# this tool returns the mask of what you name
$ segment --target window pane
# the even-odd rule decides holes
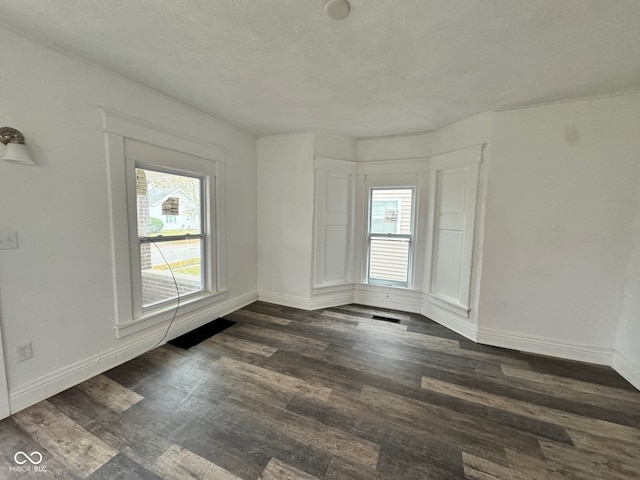
[[[386,280],[392,283],[407,283],[408,279],[409,241],[405,239],[386,239],[372,238],[370,245],[370,254],[369,279],[375,281],[382,281]]]
[[[201,218],[201,196],[202,180],[198,178],[167,173],[146,169],[136,168],[136,177],[138,232],[138,237],[150,237],[162,235],[176,235],[202,233]]]
[[[372,189],[371,194],[370,233],[383,233],[410,234],[412,229],[411,224],[413,189]]]
[[[200,238],[152,243],[140,243],[142,283],[142,298],[143,308],[162,302],[177,298],[176,282],[180,296],[200,291],[204,288],[201,271],[202,259],[202,242]]]
[[[410,260],[410,238],[394,238],[393,235],[412,235],[412,206],[414,190],[410,188],[375,188],[370,190],[370,211],[369,220],[370,230],[369,273],[369,282],[376,283],[407,286]],[[374,238],[375,235],[390,235],[384,238]]]

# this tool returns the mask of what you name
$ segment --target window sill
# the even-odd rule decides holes
[[[383,284],[377,284],[369,282],[356,283],[356,288],[363,289],[367,289],[371,291],[376,291],[383,292],[391,290],[389,289],[399,292],[405,292],[410,295],[417,294],[422,294],[422,292],[412,287]]]
[[[407,282],[403,282],[399,281],[370,279],[366,283],[366,284],[374,286],[389,287],[396,288],[411,289]]]
[[[218,302],[227,298],[228,290],[213,292],[208,291],[197,295],[191,296],[181,301],[176,315],[176,304],[164,305],[160,308],[145,312],[139,317],[135,318],[130,321],[118,323],[115,326],[117,338],[121,338],[170,321],[174,318],[179,318],[184,315]]]

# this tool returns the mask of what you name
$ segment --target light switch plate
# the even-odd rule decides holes
[[[18,249],[18,242],[17,231],[0,231],[0,249]]]

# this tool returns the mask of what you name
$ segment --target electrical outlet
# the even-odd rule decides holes
[[[16,350],[18,363],[29,359],[33,357],[32,346],[31,342],[28,342],[28,343],[17,346]]]

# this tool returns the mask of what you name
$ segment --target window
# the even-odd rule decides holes
[[[106,146],[110,203],[109,211],[113,261],[112,268],[115,299],[115,335],[122,338],[152,328],[170,325],[174,318],[180,326],[200,320],[202,315],[215,315],[227,296],[226,273],[226,244],[225,165],[228,152],[224,147],[108,108],[101,107]],[[167,264],[174,272],[180,295],[178,303],[176,285]],[[160,283],[150,289],[152,278]]]
[[[368,282],[374,284],[391,285],[409,287],[411,265],[413,234],[413,218],[414,188],[369,188],[369,223],[368,246]]]
[[[205,257],[203,247],[206,234],[206,224],[203,220],[203,208],[202,201],[204,195],[202,178],[171,171],[136,165],[137,234],[140,252],[140,278],[142,293],[142,310],[177,298],[178,292],[181,297],[202,291],[205,286],[203,274]]]
[[[149,319],[155,321],[170,318],[179,299],[182,314],[220,298],[224,291],[224,272],[219,256],[224,247],[219,237],[221,222],[219,206],[221,164],[206,159],[125,138],[126,181],[130,261],[131,295],[131,315],[134,323]]]

